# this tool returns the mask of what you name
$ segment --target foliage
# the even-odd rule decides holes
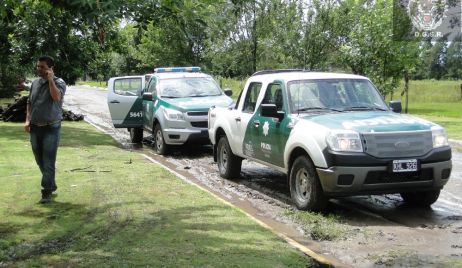
[[[406,12],[396,4],[401,1],[383,0],[315,0],[311,1],[295,0],[145,0],[73,0],[23,1],[5,0],[0,6],[0,86],[0,92],[11,91],[11,84],[15,78],[33,72],[35,57],[47,53],[57,59],[56,72],[72,85],[77,78],[87,76],[96,80],[105,80],[110,76],[149,73],[154,67],[161,66],[199,65],[205,71],[217,76],[245,78],[257,70],[296,68],[312,70],[351,72],[368,76],[373,80],[384,95],[391,94],[404,76],[414,79],[442,78],[461,79],[462,61],[460,42],[416,42],[409,38],[412,24]],[[399,42],[400,38],[406,38],[411,41]]]

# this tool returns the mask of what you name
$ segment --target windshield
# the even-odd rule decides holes
[[[159,88],[161,97],[172,98],[197,97],[210,96],[216,96],[222,94],[221,90],[213,79],[209,77],[184,77],[180,78],[165,79],[159,81]]]
[[[379,93],[370,81],[365,79],[320,79],[318,80],[304,80],[292,81],[288,83],[289,101],[289,105],[292,113],[297,113],[310,111],[311,112],[318,110],[341,111],[370,110],[389,110]]]

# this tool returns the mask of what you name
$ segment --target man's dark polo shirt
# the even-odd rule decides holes
[[[30,116],[30,123],[34,125],[45,125],[54,123],[58,122],[62,120],[62,108],[63,100],[66,89],[66,84],[62,79],[55,76],[54,80],[57,87],[61,93],[61,99],[55,102],[52,98],[49,91],[49,84],[47,80],[42,78],[37,79],[32,82],[30,93],[28,101],[31,107]]]

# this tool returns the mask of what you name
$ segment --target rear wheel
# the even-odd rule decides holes
[[[324,209],[327,204],[327,199],[324,195],[320,182],[313,164],[306,156],[299,156],[294,162],[291,169],[289,180],[291,197],[297,208],[301,210],[320,211]]]
[[[228,179],[235,179],[240,177],[241,166],[242,162],[242,158],[239,157],[233,154],[226,136],[222,136],[219,140],[217,147],[217,151],[218,155],[217,156],[219,173],[221,177]]]
[[[155,152],[161,155],[163,155],[167,153],[168,146],[165,142],[164,138],[163,137],[163,133],[160,124],[157,124],[154,129],[154,141],[155,139],[154,146]]]
[[[138,144],[142,142],[143,138],[143,129],[141,128],[129,128],[130,138],[130,139],[132,143],[136,143]]]
[[[426,207],[431,205],[435,202],[436,202],[440,194],[440,190],[429,190],[431,191],[415,192],[410,192],[400,193],[401,196],[406,203],[417,206],[421,206]]]

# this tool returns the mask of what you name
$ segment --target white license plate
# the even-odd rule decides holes
[[[392,167],[392,171],[395,172],[413,172],[418,170],[418,164],[417,159],[408,159],[406,160],[393,160]]]

